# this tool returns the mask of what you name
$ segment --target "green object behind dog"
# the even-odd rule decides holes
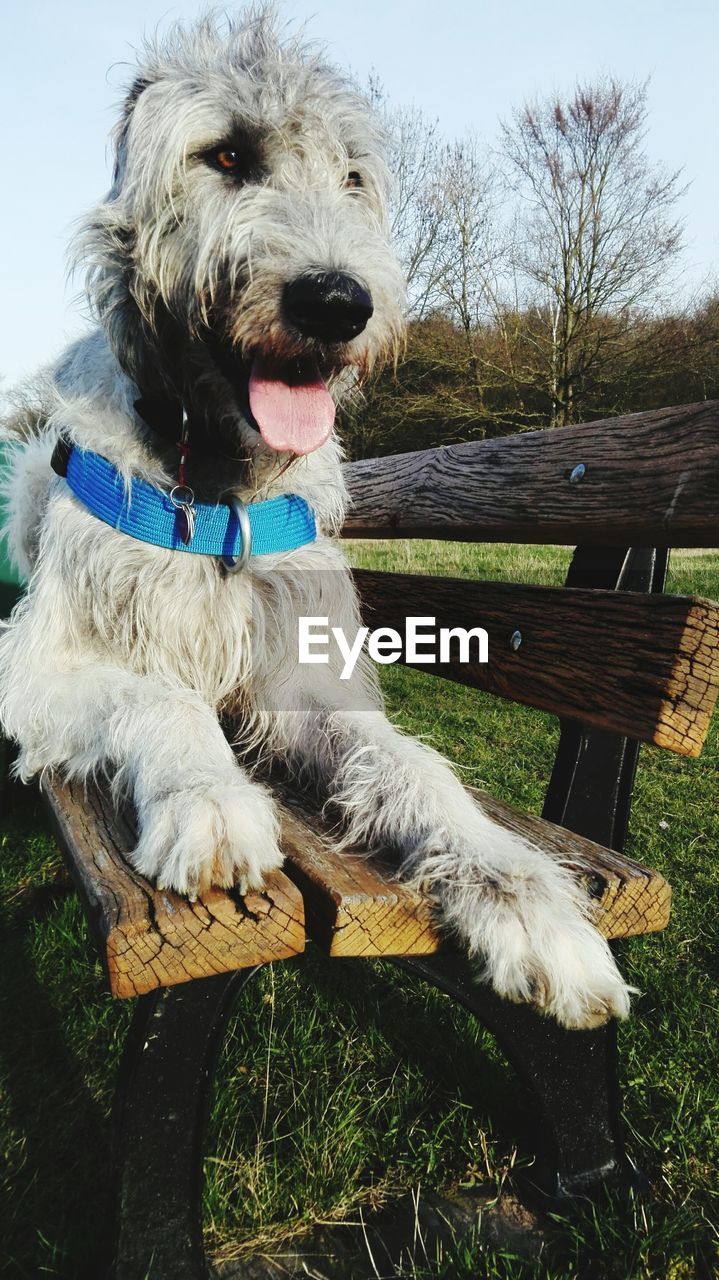
[[[6,543],[4,537],[0,536],[0,617],[7,616],[21,593],[20,579],[10,563],[7,554]],[[6,462],[7,445],[0,441],[0,482],[3,481]],[[0,532],[1,530],[1,517],[0,519]]]

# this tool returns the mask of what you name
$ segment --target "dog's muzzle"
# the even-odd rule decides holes
[[[348,342],[363,331],[373,313],[373,303],[370,293],[362,283],[353,277],[339,272],[308,272],[296,278],[285,286],[283,294],[283,308],[286,319],[305,336],[315,338],[325,343]]]

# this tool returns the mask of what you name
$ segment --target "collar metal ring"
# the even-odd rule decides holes
[[[242,571],[246,566],[250,558],[252,549],[252,531],[247,506],[239,499],[233,495],[226,498],[226,503],[236,517],[239,525],[241,537],[241,551],[238,557],[222,555],[220,559],[223,567],[227,573],[236,573]]]
[[[194,492],[190,486],[178,484],[174,486],[170,492],[169,497],[172,504],[176,508],[195,505],[195,497]]]

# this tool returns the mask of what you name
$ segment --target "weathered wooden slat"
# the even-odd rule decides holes
[[[301,888],[304,897],[309,935],[331,956],[420,955],[433,953],[445,946],[436,929],[430,900],[394,879],[391,867],[350,848],[340,851],[311,805],[283,789],[281,811],[284,845],[288,858],[288,872]],[[615,938],[661,930],[669,923],[671,888],[660,874],[603,847],[534,816],[524,814],[485,794],[472,792],[495,821],[525,837],[550,856],[571,863],[593,899],[597,926],[606,937]]]
[[[719,547],[719,400],[608,419],[576,426],[350,463],[344,470],[353,505],[343,530],[348,537],[426,537],[472,541],[684,547]],[[583,464],[581,479],[574,469]]]
[[[279,806],[283,846],[288,858],[287,871],[302,891],[309,935],[330,955],[373,956],[383,954],[421,955],[436,952],[438,943],[429,902],[421,894],[383,876],[377,865],[356,849],[347,849],[333,839],[315,811],[285,789]]]
[[[588,889],[596,902],[596,925],[606,938],[617,938],[664,930],[669,923],[671,904],[671,888],[661,874],[607,848],[536,816],[523,813],[485,793],[474,790],[473,793],[493,820],[527,839],[550,856],[572,863],[576,873],[586,880]]]
[[[529,586],[356,570],[353,575],[361,597],[364,622],[369,628],[392,627],[404,636],[406,617],[435,617],[437,629],[483,627],[489,636],[489,662],[478,663],[476,641],[470,650],[473,661],[461,664],[455,641],[450,663],[432,665],[408,664],[508,699],[665,747],[678,753],[696,757],[702,749],[719,689],[719,605],[698,598],[624,592]],[[516,632],[522,640],[515,649],[509,641]]]
[[[113,996],[130,997],[162,987],[283,958],[302,952],[305,944],[303,899],[295,885],[282,873],[273,873],[262,893],[250,893],[244,899],[229,891],[213,890],[194,903],[169,891],[158,891],[132,868],[125,857],[136,841],[131,813],[117,813],[106,790],[46,780],[42,788],[60,843],[87,914]]]
[[[105,965],[112,994],[119,997],[133,996],[153,989],[292,955],[303,950],[305,909],[309,933],[331,956],[430,955],[446,945],[437,931],[430,899],[396,880],[391,863],[342,846],[333,837],[314,805],[285,784],[275,783],[288,876],[276,872],[263,892],[242,899],[223,891],[213,891],[194,904],[171,893],[155,891],[125,860],[134,839],[132,817],[115,811],[108,790],[45,781],[43,791]],[[659,874],[543,820],[520,813],[485,794],[473,792],[496,822],[525,836],[549,854],[572,864],[595,900],[597,925],[608,938],[664,929],[669,918],[670,888]]]

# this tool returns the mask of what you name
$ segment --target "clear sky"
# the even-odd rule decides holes
[[[471,128],[491,140],[499,120],[528,97],[574,86],[574,80],[608,72],[624,78],[651,76],[648,152],[671,168],[682,168],[690,189],[682,203],[687,225],[686,282],[698,287],[706,277],[719,277],[719,91],[719,3],[711,0],[463,0],[285,0],[281,8],[289,19],[309,20],[309,32],[326,42],[335,60],[363,78],[374,69],[394,102],[413,102],[437,119],[447,135]],[[189,0],[4,0],[0,48],[0,222],[2,309],[0,324],[0,371],[6,386],[58,352],[83,326],[82,311],[73,302],[75,287],[65,285],[64,252],[74,219],[107,190],[109,170],[106,142],[140,34],[175,17],[196,15],[202,4]]]

